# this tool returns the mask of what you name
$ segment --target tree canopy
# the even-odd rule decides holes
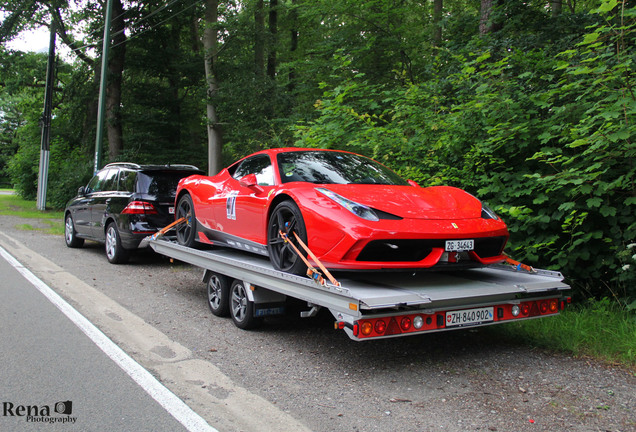
[[[531,1],[501,0],[231,0],[198,0],[144,1],[114,0],[108,75],[107,136],[103,161],[126,160],[142,163],[192,163],[212,171],[260,148],[302,146],[349,149],[372,157],[422,185],[448,184],[462,187],[492,205],[507,222],[512,233],[507,253],[534,266],[560,269],[582,294],[636,299],[636,264],[635,115],[636,9],[630,0]],[[33,198],[36,192],[40,128],[47,55],[7,50],[5,43],[24,30],[56,22],[59,43],[72,49],[70,58],[58,59],[55,83],[48,204],[59,208],[92,173],[105,2],[0,0],[0,183],[15,186],[24,197]],[[215,158],[207,157],[210,146],[216,146]]]

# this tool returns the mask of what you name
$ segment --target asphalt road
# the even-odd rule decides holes
[[[16,228],[21,224],[33,222],[0,215],[0,245],[36,274],[216,429],[223,431],[313,430],[318,431],[556,431],[636,431],[636,378],[633,373],[586,359],[574,359],[563,355],[533,350],[524,345],[497,340],[496,333],[486,328],[361,343],[352,342],[342,331],[333,331],[333,320],[327,313],[310,320],[292,316],[267,320],[263,328],[248,332],[237,329],[230,320],[213,317],[208,311],[200,270],[146,252],[136,254],[129,265],[113,266],[107,262],[101,246],[90,242],[82,249],[67,249],[62,238]],[[8,348],[13,352],[30,350],[26,340],[21,348],[16,341]],[[102,374],[102,366],[95,365],[94,374]],[[84,404],[79,395],[73,404]]]
[[[3,431],[27,431],[31,430],[68,431],[132,430],[141,431],[187,431],[178,421],[144,390],[79,328],[20,272],[24,270],[8,256],[0,256],[0,272],[2,279],[0,286],[0,313],[1,321],[0,346],[4,347],[0,353],[0,382],[2,386],[2,407],[0,427]],[[40,285],[40,289],[47,290],[46,286]]]

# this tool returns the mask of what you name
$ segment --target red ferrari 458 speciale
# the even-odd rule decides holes
[[[274,267],[285,272],[304,274],[307,266],[281,236],[281,232],[287,234],[290,241],[296,242],[295,233],[327,268],[334,270],[360,270],[450,268],[469,265],[486,265],[504,261],[503,250],[509,235],[506,225],[494,212],[472,195],[460,189],[446,186],[421,187],[411,181],[406,181],[378,162],[357,154],[342,151],[298,148],[283,148],[260,151],[244,158],[214,176],[194,175],[180,180],[176,198],[176,218],[186,217],[188,222],[177,227],[177,239],[181,245],[194,246],[196,242],[236,248],[269,257]]]

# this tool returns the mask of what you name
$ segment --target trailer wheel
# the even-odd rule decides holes
[[[229,316],[230,305],[229,301],[230,287],[230,279],[226,276],[215,273],[212,272],[207,283],[208,303],[211,311],[215,316],[224,317]]]
[[[176,219],[179,219],[183,217],[187,218],[187,222],[179,224],[176,228],[176,233],[178,244],[189,247],[195,247],[196,235],[196,221],[193,202],[191,196],[187,193],[181,197],[177,205],[176,212]]]
[[[268,251],[271,262],[274,268],[281,271],[303,276],[307,272],[307,267],[303,260],[299,257],[289,244],[280,237],[280,231],[287,234],[289,241],[294,243],[297,248],[302,251],[302,249],[295,239],[294,233],[298,234],[299,238],[307,245],[307,232],[301,212],[297,205],[293,201],[287,200],[278,204],[274,209],[270,217],[268,225]]]
[[[236,326],[245,330],[253,328],[260,324],[261,319],[254,317],[254,303],[249,300],[244,282],[240,280],[234,280],[231,287],[229,300],[230,314]]]

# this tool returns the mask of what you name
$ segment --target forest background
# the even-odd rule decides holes
[[[463,188],[490,204],[511,228],[507,254],[533,266],[562,270],[580,298],[610,298],[628,309],[636,310],[636,257],[635,120],[636,10],[634,2],[613,0],[242,0],[198,0],[134,1],[114,0],[106,104],[106,139],[102,160],[144,163],[192,163],[213,172],[238,158],[265,147],[297,146],[345,149],[371,156],[423,186],[446,184]],[[15,188],[26,200],[36,198],[47,55],[9,50],[5,44],[25,29],[56,24],[58,42],[72,51],[56,63],[47,204],[60,209],[93,174],[105,2],[74,0],[1,0],[0,11],[0,186]]]

